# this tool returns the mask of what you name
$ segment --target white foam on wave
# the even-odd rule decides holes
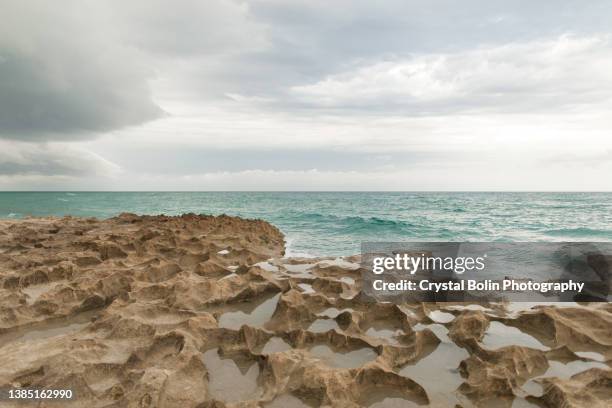
[[[292,258],[315,258],[318,256],[304,252],[295,251],[292,247],[292,245],[294,241],[294,239],[290,237],[286,237],[285,244],[285,257]]]

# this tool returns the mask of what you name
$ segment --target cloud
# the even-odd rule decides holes
[[[96,176],[100,175],[112,176],[120,172],[120,167],[95,153],[61,143],[45,144],[0,141],[0,176],[33,176],[54,177],[58,176],[79,177]]]
[[[585,154],[579,155],[574,152],[560,154],[549,158],[543,162],[553,165],[561,164],[568,166],[576,166],[580,167],[587,166],[594,167],[609,166],[612,162],[612,149],[605,150],[599,149],[600,151],[596,153]]]
[[[410,167],[425,162],[447,162],[455,158],[450,153],[406,152],[384,155],[346,149],[284,149],[280,148],[270,149],[245,148],[241,149],[225,149],[218,146],[201,147],[193,145],[190,149],[183,146],[124,144],[121,150],[111,151],[104,154],[125,171],[138,174],[161,174],[179,176],[187,174],[227,171],[245,171],[250,169],[300,171],[316,168],[321,171],[352,171],[377,170],[391,167]]]
[[[41,1],[2,1],[0,5],[3,15],[0,27],[0,138],[23,140],[66,140],[90,138],[96,133],[142,123],[160,117],[162,111],[152,99],[148,82],[154,74],[138,51],[124,45],[114,36],[113,27],[106,24],[104,10],[97,6],[96,2],[71,0],[61,3]]]
[[[36,0],[13,1],[0,0],[5,18],[0,26],[0,138],[22,140],[83,140],[130,126],[137,126],[164,116],[161,105],[172,115],[182,114],[171,107],[177,101],[213,104],[231,100],[265,111],[311,114],[314,108],[337,114],[338,110],[369,109],[391,114],[453,111],[506,104],[525,96],[515,88],[505,91],[501,73],[513,71],[511,60],[531,62],[546,45],[531,38],[573,30],[588,38],[584,33],[607,27],[610,6],[600,1],[577,7],[574,3],[497,5],[481,0],[468,1],[460,7],[443,1],[443,7],[395,0],[375,4],[364,1],[315,1],[239,0],[182,1],[178,3],[161,0],[108,1],[68,0],[59,4]],[[526,70],[538,68],[530,65],[508,79],[539,81]],[[558,100],[552,92],[547,99],[533,101],[534,105]],[[473,51],[484,42],[499,45]],[[574,65],[560,64],[560,71]],[[512,39],[516,46],[504,46]],[[484,67],[480,58],[492,64]],[[533,49],[520,48],[529,43]],[[578,74],[567,73],[570,80]],[[586,50],[580,56],[591,57]]]
[[[508,2],[492,2],[488,0],[463,0],[460,7],[454,0],[438,0],[427,3],[402,0],[388,0],[377,2],[361,0],[338,0],[333,2],[320,0],[248,0],[248,19],[263,27],[266,47],[243,52],[223,59],[209,60],[184,72],[191,89],[202,96],[221,99],[226,92],[269,99],[281,99],[279,104],[266,106],[271,109],[290,111],[304,110],[304,106],[294,104],[286,93],[293,86],[314,84],[326,78],[364,65],[391,59],[406,59],[413,55],[459,52],[471,50],[484,44],[497,45],[528,42],[540,38],[553,38],[567,32],[573,32],[580,36],[589,36],[599,32],[608,32],[612,22],[612,3],[601,0],[594,0],[586,4],[568,0],[534,2],[527,0]]]
[[[528,160],[516,160],[518,161],[489,164],[475,162],[461,165],[452,164],[437,166],[422,164],[411,169],[394,169],[382,171],[329,171],[312,168],[308,170],[272,170],[254,169],[239,171],[224,171],[188,174],[179,176],[164,174],[137,174],[130,178],[123,177],[106,180],[106,184],[110,190],[137,191],[288,191],[440,191],[472,191],[476,190],[489,191],[517,190],[536,191],[609,191],[612,187],[609,181],[601,177],[602,172],[612,171],[612,162],[596,169],[588,166],[565,171],[563,165],[553,166],[543,166]],[[83,182],[73,181],[71,186],[80,190],[90,190],[91,186]],[[37,183],[44,185],[44,178],[39,178]],[[29,178],[29,182],[33,183],[35,179]],[[510,165],[514,170],[508,171]]]
[[[612,44],[609,35],[582,37],[563,35],[555,39],[516,43],[459,52],[426,54],[404,59],[375,62],[350,71],[332,75],[313,84],[296,86],[290,90],[300,102],[312,108],[343,110],[374,110],[384,114],[397,113],[412,115],[427,115],[458,112],[470,113],[555,111],[561,108],[608,104],[612,99]]]
[[[357,0],[220,0],[175,2],[160,0],[68,0],[61,2],[0,0],[0,188],[221,189],[314,189],[439,188],[511,188],[557,186],[580,187],[582,182],[576,174],[592,179],[594,174],[560,170],[561,161],[588,160],[610,149],[612,95],[610,27],[612,23],[612,3],[596,0],[584,4],[569,0],[497,2],[482,0],[420,2],[400,0],[377,2]],[[521,173],[504,174],[518,162],[546,164]],[[602,174],[609,162],[601,160],[598,172]],[[472,164],[473,170],[458,171]]]
[[[15,1],[0,0],[4,18],[0,26],[0,138],[20,140],[69,140],[90,139],[113,130],[134,126],[165,116],[153,92],[154,83],[168,81],[175,87],[182,87],[183,97],[193,85],[183,81],[183,59],[190,59],[187,70],[205,71],[204,66],[218,64],[226,56],[263,49],[266,45],[263,27],[250,18],[248,5],[230,0],[213,0],[205,2],[189,0],[178,3],[161,0],[147,1],[118,1],[68,0],[59,4],[36,0]],[[175,93],[176,89],[169,89],[168,93]],[[208,92],[200,92],[200,99]]]
[[[110,11],[117,29],[121,31],[122,38],[137,48],[172,57],[194,57],[201,56],[218,58],[222,54],[233,54],[265,48],[266,44],[264,27],[249,16],[249,4],[230,0],[184,0],[177,2],[162,0],[110,0]]]

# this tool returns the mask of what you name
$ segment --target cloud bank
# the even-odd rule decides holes
[[[612,190],[612,181],[601,176],[610,165],[612,118],[612,3],[605,1],[541,1],[492,2],[485,0],[419,2],[394,0],[377,1],[343,0],[331,2],[298,0],[122,1],[69,0],[64,2],[0,0],[0,183],[1,189],[225,189],[383,189]]]
[[[313,107],[343,109],[378,110],[387,115],[390,111],[410,115],[429,115],[453,112],[463,112],[467,114],[479,114],[483,112],[513,112],[556,111],[567,108],[578,108],[586,105],[603,106],[610,102],[612,85],[612,45],[609,35],[578,37],[570,35],[563,35],[551,40],[508,44],[444,54],[439,53],[419,55],[411,58],[378,62],[330,76],[314,84],[293,87],[291,91],[300,100]]]
[[[41,1],[18,1],[3,0],[0,4],[3,16],[0,26],[0,135],[4,138],[20,140],[65,140],[90,138],[97,133],[132,125],[137,125],[161,116],[162,111],[152,99],[148,81],[153,75],[153,71],[139,55],[138,51],[123,44],[114,37],[113,28],[103,25],[103,19],[96,14],[104,12],[94,2],[69,0],[61,3]]]

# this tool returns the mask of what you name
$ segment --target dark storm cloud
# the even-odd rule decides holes
[[[191,1],[176,2],[157,0],[112,1],[107,2],[69,0],[61,2],[0,0],[1,19],[0,28],[0,138],[22,140],[71,140],[92,138],[97,134],[131,125],[138,125],[164,115],[152,98],[151,82],[157,74],[179,81],[178,75],[167,67],[186,58],[193,58],[188,64],[198,71],[211,61],[198,62],[198,58],[215,58],[261,47],[264,41],[257,24],[249,19],[247,5],[229,0]]]
[[[77,61],[64,61],[56,67],[49,67],[50,62],[35,56],[30,56],[0,50],[1,59],[0,68],[0,136],[11,139],[36,140],[50,138],[68,140],[91,136],[92,132],[100,132],[142,123],[160,116],[161,110],[151,101],[148,89],[142,78],[134,77],[125,72],[111,72],[108,67],[85,62],[81,64]]]
[[[148,81],[153,72],[139,57],[137,52],[124,46],[113,34],[113,27],[107,26],[100,9],[92,2],[67,1],[63,2],[19,1],[2,0],[0,4],[2,12],[0,27],[0,138],[23,140],[70,140],[92,137],[94,132],[102,132],[127,126],[140,124],[160,116],[163,112],[151,99]]]
[[[398,61],[402,65],[421,55],[459,53],[487,45],[493,47],[509,43],[525,43],[542,38],[554,38],[568,32],[578,36],[606,32],[612,24],[612,3],[605,1],[532,1],[496,2],[485,0],[454,1],[450,0],[418,1],[390,0],[379,2],[360,0],[317,1],[313,0],[218,0],[196,1],[139,0],[98,2],[89,0],[53,2],[32,0],[0,0],[2,19],[0,26],[0,138],[24,140],[71,140],[91,138],[96,134],[146,122],[164,115],[151,94],[152,79],[161,77],[179,99],[188,95],[190,101],[213,103],[231,95],[248,98],[262,111],[327,113],[341,115],[362,114],[363,110],[397,114],[397,105],[409,107],[400,114],[417,114],[422,101],[381,93],[376,100],[350,100],[333,97],[335,103],[329,103],[329,90],[321,89],[320,83],[330,78],[343,86],[340,75],[356,77],[365,72],[358,70],[383,61]],[[424,108],[444,115],[466,105],[466,100],[450,98]],[[489,94],[502,94],[499,83],[491,83]],[[498,102],[485,96],[476,103],[489,106]],[[449,70],[470,68],[449,66]]]

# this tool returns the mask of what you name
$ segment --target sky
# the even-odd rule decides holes
[[[409,1],[227,0],[104,0],[0,0],[0,190],[377,190],[612,191],[612,1],[454,0]]]

